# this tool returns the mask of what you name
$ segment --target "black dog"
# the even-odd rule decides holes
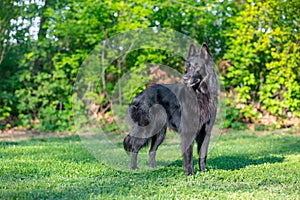
[[[150,159],[150,167],[156,167],[155,159],[156,151],[158,147],[163,141],[165,137],[167,126],[180,133],[181,137],[181,145],[184,161],[185,170],[187,175],[194,175],[192,152],[195,139],[198,145],[199,163],[200,171],[206,171],[206,161],[208,146],[212,128],[215,121],[218,101],[218,88],[219,88],[217,76],[214,67],[213,58],[206,44],[203,44],[198,54],[194,45],[190,46],[188,55],[185,66],[186,71],[183,77],[184,84],[159,84],[149,87],[134,98],[127,111],[128,120],[131,125],[130,133],[124,139],[124,149],[128,152],[132,152],[131,163],[131,169],[137,169],[137,155],[140,149],[145,146],[151,141],[151,145],[149,153]]]

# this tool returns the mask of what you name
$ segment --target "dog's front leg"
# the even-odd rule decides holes
[[[156,155],[156,151],[151,151],[153,152],[149,152],[150,162],[150,167],[155,168],[156,168],[156,163],[155,159]]]
[[[192,144],[191,144],[187,147],[183,153],[184,169],[185,167],[186,174],[187,176],[192,175],[194,175],[193,157],[193,141]]]
[[[133,170],[137,169],[137,157],[138,153],[132,152],[131,159],[131,169]]]
[[[203,172],[207,171],[206,166],[206,162],[208,149],[211,133],[212,129],[215,119],[216,118],[212,118],[210,122],[205,126],[204,131],[202,134],[204,134],[203,137],[204,137],[202,143],[200,143],[199,152],[199,167],[201,172]]]

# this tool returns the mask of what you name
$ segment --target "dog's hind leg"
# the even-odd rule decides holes
[[[156,166],[156,160],[155,162],[156,152],[157,150],[159,145],[163,142],[164,138],[165,138],[166,132],[167,127],[165,126],[160,130],[161,131],[152,137],[151,146],[149,153],[149,158],[150,166],[153,168],[157,167]]]
[[[131,169],[133,170],[137,169],[137,157],[138,153],[136,152],[132,152],[131,159]]]
[[[131,169],[133,170],[137,169],[137,158],[139,150],[144,146],[148,144],[149,138],[135,138],[134,140],[134,144],[132,149],[131,160]]]

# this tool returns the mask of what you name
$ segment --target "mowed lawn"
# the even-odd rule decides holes
[[[209,171],[205,173],[200,173],[197,165],[195,166],[196,176],[186,177],[183,171],[181,157],[169,166],[152,172],[136,173],[118,171],[102,164],[89,153],[83,145],[79,137],[75,135],[62,138],[50,137],[37,139],[33,138],[19,142],[0,141],[0,199],[300,199],[300,134],[278,133],[274,134],[270,132],[263,135],[252,132],[231,132],[222,135],[208,156],[208,165]]]

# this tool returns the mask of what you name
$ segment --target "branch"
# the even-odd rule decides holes
[[[0,66],[4,58],[5,54],[5,47],[3,47],[2,50],[0,58]]]
[[[108,29],[106,29],[104,35],[105,36],[104,45],[102,49],[101,56],[102,74],[101,72],[102,84],[102,88],[105,94],[106,95],[110,105],[111,108],[112,106],[112,102],[108,94],[108,92],[106,86],[105,71],[104,63],[105,57],[105,47],[107,44],[106,45],[107,39],[107,35]]]

